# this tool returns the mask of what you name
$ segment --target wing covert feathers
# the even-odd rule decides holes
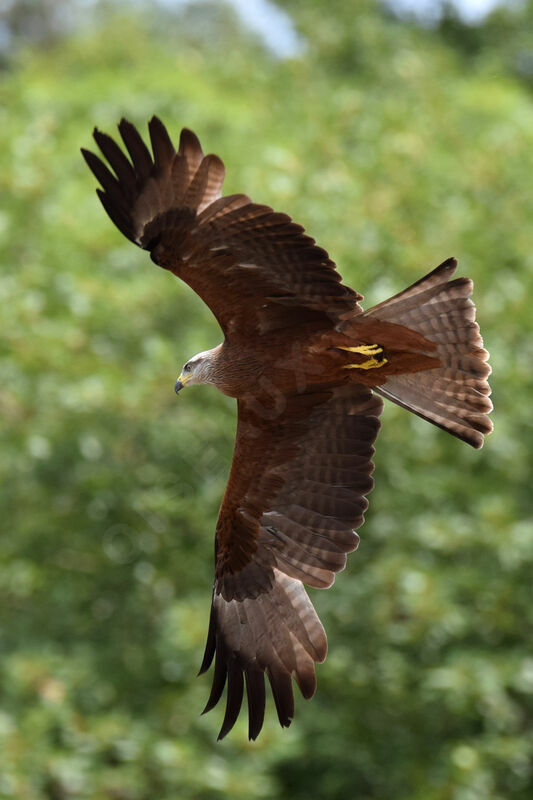
[[[248,335],[317,320],[331,324],[343,316],[361,311],[356,303],[361,296],[342,284],[334,264],[322,248],[285,214],[276,213],[268,206],[255,204],[244,194],[222,197],[225,167],[216,155],[204,155],[197,137],[188,129],[182,129],[177,152],[161,120],[154,116],[148,124],[152,153],[134,126],[124,118],[118,126],[129,159],[110,136],[95,129],[94,138],[109,167],[95,153],[82,149],[85,160],[102,187],[97,193],[110,218],[124,235],[139,246],[150,251],[153,260],[187,282],[212,310],[227,336]]]
[[[487,379],[491,372],[486,351],[475,318],[476,307],[470,298],[473,288],[472,280],[464,277],[449,281],[457,266],[456,259],[449,259],[433,271],[402,292],[365,312],[364,316],[398,324],[422,334],[428,340],[437,344],[431,355],[440,359],[441,367],[409,374],[390,375],[384,384],[375,388],[378,393],[477,448],[483,446],[484,436],[492,431],[493,425],[488,415],[493,408],[489,396],[491,392]]]
[[[220,739],[233,727],[246,684],[249,719],[249,737],[254,740],[261,728],[265,709],[264,673],[268,676],[281,726],[289,726],[294,712],[293,677],[305,698],[313,696],[316,686],[314,663],[324,661],[327,649],[326,635],[303,585],[327,588],[346,564],[346,554],[357,547],[358,537],[353,528],[361,525],[368,503],[365,495],[373,488],[373,443],[378,432],[382,401],[365,387],[337,387],[328,393],[291,398],[281,418],[267,423],[252,412],[245,402],[239,401],[239,420],[234,461],[217,528],[217,568],[208,638],[201,672],[205,671],[215,657],[213,688],[205,710],[210,710],[220,699],[227,679],[227,704]],[[244,566],[240,560],[244,547],[247,562]]]
[[[491,430],[487,356],[475,318],[470,279],[451,279],[457,264],[452,258],[404,291],[362,314],[357,302],[361,296],[343,284],[329,255],[288,216],[254,203],[244,194],[222,196],[225,167],[216,155],[205,156],[196,135],[183,128],[177,151],[160,119],[153,117],[148,124],[151,151],[132,124],[123,118],[118,127],[125,151],[109,136],[95,129],[94,138],[106,162],[88,150],[81,151],[101,187],[96,191],[108,215],[125,237],[150,252],[153,261],[185,281],[210,307],[230,343],[239,345],[251,337],[300,326],[347,336],[366,330],[371,344],[383,337],[380,352],[395,348],[405,359],[388,365],[375,391],[478,448]],[[215,579],[207,643],[200,672],[206,671],[214,660],[213,684],[205,710],[213,709],[227,689],[226,707],[219,738],[224,737],[237,721],[246,689],[250,739],[255,739],[262,728],[265,711],[265,673],[269,680],[280,724],[288,727],[294,714],[293,677],[305,699],[313,696],[316,687],[315,664],[325,660],[327,637],[303,585],[328,588],[359,541],[354,529],[362,524],[372,486],[373,454],[383,402],[359,376],[353,383],[315,388],[284,398],[280,413],[261,413],[256,397],[240,398],[236,446],[230,477],[217,523]]]

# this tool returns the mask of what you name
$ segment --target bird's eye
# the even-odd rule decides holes
[[[191,368],[191,367],[190,363],[187,363],[184,367],[184,372],[190,372]]]

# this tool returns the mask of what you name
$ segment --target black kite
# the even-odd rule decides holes
[[[219,701],[227,679],[227,706],[219,738],[226,735],[237,719],[246,685],[251,740],[261,731],[265,708],[264,672],[268,675],[281,726],[288,726],[294,714],[293,677],[306,699],[315,694],[315,662],[323,662],[327,648],[325,632],[302,584],[328,588],[359,541],[354,530],[362,524],[372,483],[374,445],[384,396],[479,449],[492,427],[488,363],[471,301],[472,281],[465,277],[450,280],[457,266],[451,258],[401,293],[365,312],[360,306],[361,295],[344,285],[330,257],[288,216],[252,202],[245,194],[222,197],[224,165],[216,155],[204,155],[196,135],[184,128],[177,153],[162,123],[155,116],[149,123],[152,154],[133,125],[124,119],[118,125],[129,159],[111,138],[95,129],[94,138],[113,171],[91,152],[82,152],[102,188],[97,191],[106,212],[126,237],[149,252],[153,261],[185,281],[208,304],[224,332],[224,343],[187,361],[175,387],[208,382],[238,401],[238,425],[233,463],[216,528],[216,570],[207,645],[200,672],[207,670],[215,656],[214,680],[206,711]]]

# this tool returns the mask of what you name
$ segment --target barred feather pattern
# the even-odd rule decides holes
[[[289,726],[294,715],[294,698],[292,688],[292,675],[296,679],[303,696],[308,699],[314,694],[316,686],[314,662],[321,662],[326,658],[327,644],[324,630],[301,582],[291,578],[274,567],[272,571],[272,585],[269,590],[251,598],[225,600],[220,593],[214,592],[208,646],[214,645],[216,656],[212,689],[204,713],[212,709],[220,699],[227,679],[227,702],[219,739],[224,737],[232,728],[240,712],[245,682],[247,692],[250,739],[255,739],[262,728],[266,701],[264,674],[268,676],[280,724],[284,727]],[[208,668],[212,654],[208,648],[201,672]]]
[[[489,396],[491,392],[487,379],[492,370],[487,362],[489,355],[484,348],[478,325],[475,319],[476,310],[471,298],[474,283],[468,278],[450,279],[457,267],[457,261],[453,258],[446,261],[426,276],[402,292],[365,312],[364,316],[402,325],[421,334],[437,346],[430,354],[440,360],[442,366],[425,371],[389,376],[384,384],[374,389],[380,394],[477,448],[483,446],[484,436],[492,431],[493,425],[488,415],[493,407]]]
[[[246,688],[250,738],[254,740],[262,728],[266,703],[265,674],[270,684],[280,723],[288,727],[294,714],[293,677],[306,699],[316,688],[315,664],[324,660],[327,648],[326,635],[303,585],[326,589],[345,565],[348,552],[355,550],[373,482],[373,452],[383,404],[375,391],[479,448],[490,429],[489,367],[470,298],[473,283],[465,278],[450,281],[457,264],[451,259],[401,293],[363,313],[357,302],[362,296],[342,283],[333,261],[289,216],[252,202],[246,194],[222,196],[224,166],[218,156],[204,155],[195,133],[183,128],[177,152],[159,118],[149,121],[151,152],[133,125],[122,119],[119,130],[126,153],[112,138],[95,129],[94,138],[106,162],[88,150],[81,151],[101,186],[97,194],[111,219],[126,237],[149,252],[153,261],[183,279],[208,305],[220,324],[233,359],[227,357],[226,372],[238,361],[245,388],[232,394],[238,398],[238,428],[232,468],[217,524],[215,578],[208,635],[201,673],[215,660],[212,689],[205,711],[215,707],[227,686],[226,708],[219,738],[229,733],[238,716]],[[327,361],[331,348],[350,353],[362,343],[382,345],[383,367],[328,373],[323,385],[307,385],[300,395],[292,383],[276,385],[282,400],[278,413],[260,393],[255,375],[256,361],[265,380],[276,383],[276,364],[283,363],[288,375],[300,371],[290,348],[293,336],[308,339],[310,332],[327,345],[309,352]]]
[[[148,124],[152,154],[134,126],[123,118],[118,128],[130,159],[110,136],[96,129],[92,135],[111,169],[93,152],[81,149],[85,160],[102,187],[97,193],[107,213],[122,233],[139,246],[150,251],[152,260],[187,282],[212,310],[227,337],[246,336],[315,321],[327,326],[342,316],[357,314],[359,294],[341,283],[341,278],[327,252],[286,214],[278,213],[268,206],[254,203],[244,194],[221,196],[225,169],[218,155],[204,155],[196,134],[183,128],[177,153],[164,126],[156,116]]]
[[[324,661],[327,649],[326,635],[302,584],[327,589],[333,582],[335,573],[345,568],[346,554],[356,549],[359,539],[354,529],[362,524],[368,503],[366,496],[373,487],[373,444],[379,429],[383,401],[366,387],[334,387],[329,394],[317,393],[314,407],[309,411],[312,394],[292,397],[282,419],[264,423],[239,402],[239,423],[245,432],[238,436],[234,464],[247,456],[255,465],[245,478],[246,486],[234,486],[221,508],[219,519],[224,521],[225,534],[217,530],[217,570],[209,632],[201,673],[207,669],[215,656],[213,686],[206,710],[213,708],[222,695],[227,678],[227,705],[220,736],[225,736],[236,720],[241,705],[245,683],[247,689],[250,738],[254,739],[262,727],[265,705],[264,672],[268,676],[281,725],[288,726],[294,714],[293,677],[305,698],[313,696],[316,686],[314,663]],[[255,532],[255,551],[244,567],[233,570],[227,556],[233,555],[251,527]],[[242,518],[248,519],[248,526],[243,529]]]

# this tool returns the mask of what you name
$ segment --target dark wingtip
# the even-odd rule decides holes
[[[227,727],[227,725],[223,725],[217,737],[217,742],[222,740],[223,739],[224,739],[231,729],[231,727]]]
[[[292,682],[290,674],[285,672],[277,672],[267,671],[274,699],[280,725],[283,727],[289,727],[294,717],[294,697],[292,689]]]
[[[217,685],[213,684],[212,690],[208,700],[202,712],[201,711],[201,716],[205,715],[215,707],[220,699],[226,682],[226,673],[224,673],[223,683]]]
[[[245,676],[248,706],[248,739],[254,742],[261,730],[264,722],[265,710],[265,684],[264,671],[249,664],[245,670]]]
[[[228,672],[225,661],[220,652],[217,652],[211,690],[208,700],[202,714],[206,713],[216,706],[222,695],[228,676]]]
[[[450,275],[454,273],[458,265],[458,260],[454,257],[450,257],[441,263],[431,274],[450,271]]]
[[[185,127],[181,130],[179,144],[179,153],[184,154],[188,148],[192,149],[203,155],[201,144],[198,137],[191,129]]]
[[[216,651],[216,625],[214,607],[215,606],[211,605],[208,630],[206,644],[202,661],[198,674],[198,676],[202,675],[209,669]]]
[[[484,438],[483,434],[471,432],[468,438],[466,437],[462,440],[464,441],[475,449],[481,449],[484,444]]]
[[[134,125],[128,119],[123,116],[120,120],[117,126],[118,129],[120,134],[122,135],[124,129],[129,130],[134,129],[136,132],[136,129]]]
[[[226,681],[224,676],[224,684],[220,692],[217,690],[212,692],[204,708],[201,713],[201,717],[207,713],[213,709],[217,704],[222,694],[223,689]]]
[[[156,167],[160,168],[169,169],[173,158],[175,154],[175,150],[167,130],[165,126],[159,118],[154,114],[148,124],[148,128],[154,156],[154,160]]]
[[[228,678],[226,711],[222,725],[218,736],[217,741],[225,737],[233,727],[239,715],[242,703],[244,687],[244,679],[243,670],[235,658],[232,658],[227,670]]]

